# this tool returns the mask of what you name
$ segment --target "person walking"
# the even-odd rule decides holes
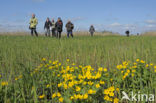
[[[32,18],[30,19],[30,23],[28,24],[30,24],[29,28],[31,31],[31,33],[32,37],[34,33],[35,33],[35,34],[38,38],[38,34],[36,30],[36,29],[38,22],[37,17],[36,19],[35,14],[32,14]]]
[[[60,17],[59,17],[55,25],[57,34],[57,38],[61,38],[61,34],[63,30],[63,23]]]
[[[127,36],[128,38],[130,35],[130,31],[128,29],[125,33]]]
[[[73,36],[73,31],[74,27],[73,23],[70,22],[72,21],[68,21],[66,25],[67,33],[67,35],[68,39],[70,34],[71,36],[72,38]]]
[[[89,31],[91,35],[92,37],[95,31],[95,29],[93,25],[91,25]]]
[[[51,27],[52,36],[55,37],[56,37],[56,33],[55,22],[53,18],[51,24],[52,24]]]
[[[49,36],[50,38],[50,28],[52,24],[51,23],[48,17],[47,19],[44,26],[45,34],[45,36]]]

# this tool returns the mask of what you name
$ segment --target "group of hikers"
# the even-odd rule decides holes
[[[59,17],[55,23],[54,19],[53,18],[51,22],[49,18],[47,18],[47,19],[44,26],[45,34],[45,36],[50,36],[52,33],[52,37],[54,37],[61,38],[61,34],[63,30],[63,22],[60,17]],[[31,35],[33,36],[35,32],[36,37],[37,35],[38,37],[38,34],[36,30],[36,29],[38,22],[37,17],[36,19],[35,14],[32,14],[32,17],[29,24],[30,24],[29,28],[31,31]],[[69,39],[70,34],[72,38],[73,36],[73,34],[74,24],[69,20],[65,26],[67,31],[67,36]],[[92,37],[95,31],[95,29],[93,25],[91,25],[89,31],[91,35]]]

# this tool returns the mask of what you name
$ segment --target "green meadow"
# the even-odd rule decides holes
[[[96,69],[97,71],[99,67],[104,67],[108,69],[108,71],[113,71],[117,69],[116,66],[120,64],[124,61],[131,61],[132,63],[136,62],[136,59],[144,60],[146,65],[150,63],[156,64],[156,36],[133,36],[129,37],[123,36],[96,36],[92,37],[88,36],[75,36],[74,38],[70,38],[62,37],[60,40],[56,38],[39,36],[41,37],[21,36],[8,36],[2,35],[0,38],[0,81],[2,86],[2,81],[7,81],[6,87],[1,86],[0,88],[0,102],[10,103],[17,102],[19,103],[34,102],[40,101],[41,102],[46,102],[52,103],[46,100],[42,101],[36,99],[40,94],[34,93],[35,97],[27,98],[26,94],[33,93],[30,89],[34,82],[28,82],[27,79],[20,82],[16,86],[15,78],[20,75],[28,75],[32,71],[38,66],[43,63],[43,58],[47,58],[45,60],[58,61],[63,65],[67,65],[66,60],[69,59],[71,64],[73,63],[77,66],[81,65],[85,66],[89,65]],[[15,89],[21,87],[21,90]],[[31,86],[27,84],[32,83]],[[149,87],[154,85],[148,85]],[[25,92],[24,88],[27,88]],[[22,86],[27,85],[27,87]],[[74,101],[76,103],[80,103],[78,102]],[[87,103],[86,101],[82,103]],[[97,103],[100,101],[96,101]],[[4,85],[5,86],[5,82]],[[88,102],[89,103],[89,99]]]

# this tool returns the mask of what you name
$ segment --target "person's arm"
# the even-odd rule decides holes
[[[95,28],[93,28],[94,33],[95,32]]]
[[[38,24],[38,20],[36,18],[35,20],[35,25],[37,25]]]

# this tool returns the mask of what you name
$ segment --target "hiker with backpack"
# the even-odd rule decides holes
[[[130,31],[128,29],[125,33],[127,36],[128,38],[130,35]]]
[[[51,23],[48,17],[47,19],[44,26],[45,32],[45,36],[49,36],[50,38],[50,28],[52,24]]]
[[[73,31],[74,27],[73,23],[70,22],[72,21],[68,21],[66,25],[67,33],[67,35],[68,39],[70,34],[71,36],[72,38],[73,36]]]
[[[89,31],[91,35],[92,37],[95,31],[95,29],[93,25],[91,25]]]
[[[51,22],[51,27],[50,28],[52,33],[52,37],[56,37],[56,33],[55,22],[53,18]]]
[[[60,17],[59,17],[55,25],[57,34],[56,33],[57,37],[57,38],[61,38],[61,34],[63,30],[63,23]]]
[[[32,37],[34,33],[35,33],[35,34],[38,38],[38,34],[36,30],[36,29],[38,22],[37,17],[36,19],[35,14],[32,14],[32,18],[30,20],[29,24],[30,24],[29,28],[31,31],[31,33]]]

